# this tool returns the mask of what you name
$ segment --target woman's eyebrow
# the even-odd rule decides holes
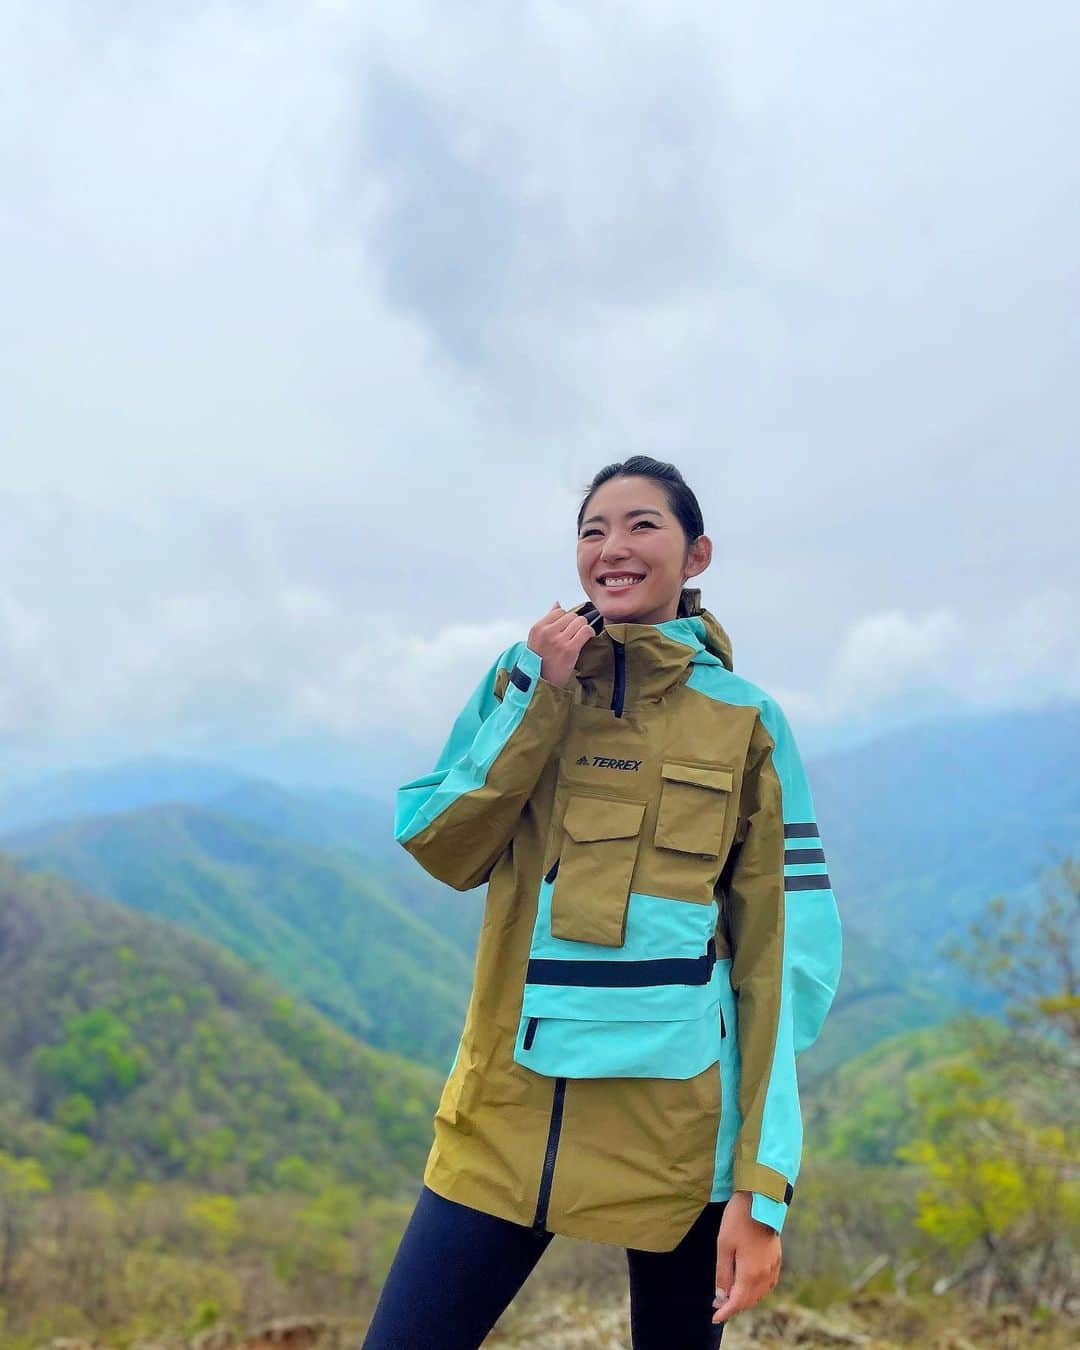
[[[662,512],[653,508],[632,508],[625,512],[625,518],[646,514],[653,514],[661,517]],[[597,521],[606,522],[606,517],[600,514],[589,517],[583,521],[582,525],[588,524]]]

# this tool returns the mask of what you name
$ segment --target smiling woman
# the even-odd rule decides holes
[[[596,476],[589,496],[579,511],[577,558],[579,579],[590,598],[607,620],[656,624],[676,617],[684,582],[704,571],[712,560],[712,542],[704,533],[700,509],[692,492],[680,478],[665,480],[633,472],[634,459],[623,465],[611,465]]]
[[[479,1346],[556,1233],[627,1248],[634,1350],[715,1348],[727,1317],[757,1302],[779,1278],[782,1228],[800,1168],[802,1136],[795,1058],[816,1039],[840,978],[840,926],[805,773],[785,715],[765,691],[733,674],[730,640],[686,582],[706,569],[713,555],[696,498],[675,467],[639,455],[596,474],[577,515],[577,567],[586,599],[568,611],[557,603],[493,663],[459,716],[433,769],[398,791],[395,837],[430,873],[459,890],[489,883],[472,995],[457,1052],[440,1100],[423,1187],[376,1310],[364,1350],[428,1344],[464,1350]]]

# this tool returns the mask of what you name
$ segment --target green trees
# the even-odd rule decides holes
[[[87,1099],[96,1106],[123,1097],[145,1078],[152,1067],[150,1055],[136,1041],[132,1028],[118,1015],[106,1007],[98,1007],[68,1018],[65,1023],[65,1039],[63,1043],[39,1048],[34,1057],[34,1065],[41,1079],[54,1088]]]
[[[18,1244],[27,1230],[34,1198],[50,1189],[48,1176],[38,1162],[31,1158],[18,1158],[0,1149],[0,1296],[9,1291],[12,1269]]]
[[[1076,1281],[1075,1253],[1080,1227],[1080,1003],[1077,982],[1080,923],[1080,864],[1068,856],[1060,866],[1043,873],[1040,904],[1028,911],[994,897],[965,937],[946,943],[946,954],[1007,998],[1005,1035],[997,1024],[970,1017],[968,1053],[919,1078],[914,1087],[922,1122],[918,1137],[897,1149],[897,1156],[919,1165],[925,1181],[918,1193],[917,1225],[957,1261],[953,1273],[937,1280],[936,1292],[977,1279],[981,1301],[987,1305],[998,1291],[1028,1305],[1060,1310]]]

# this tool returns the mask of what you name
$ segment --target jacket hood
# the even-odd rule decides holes
[[[575,668],[577,677],[591,699],[607,701],[614,688],[617,645],[620,649],[627,700],[658,699],[672,686],[688,678],[694,665],[720,665],[733,670],[731,639],[713,615],[699,606],[699,591],[683,589],[678,617],[655,625],[628,621],[605,623],[601,631],[580,650]],[[583,613],[593,606],[587,599],[573,608],[575,613]]]
[[[679,610],[681,614],[700,617],[704,631],[703,638],[705,649],[717,658],[729,671],[733,671],[733,653],[731,640],[727,632],[711,612],[701,607],[700,600],[701,591],[697,588],[683,588]]]

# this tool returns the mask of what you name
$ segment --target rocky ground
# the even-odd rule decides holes
[[[776,1301],[739,1313],[728,1323],[723,1340],[724,1350],[778,1350],[782,1347],[859,1347],[863,1350],[1017,1350],[1072,1350],[1080,1341],[1080,1323],[1063,1319],[1048,1323],[1009,1305],[978,1313],[894,1296],[867,1294],[840,1308],[823,1312]],[[594,1302],[579,1294],[558,1291],[541,1300],[534,1299],[511,1305],[485,1346],[495,1350],[529,1346],[536,1350],[630,1350],[628,1302]],[[136,1342],[128,1350],[359,1350],[364,1328],[337,1320],[318,1317],[284,1318],[243,1331],[219,1325],[189,1339],[166,1338]],[[56,1339],[40,1350],[109,1350],[105,1343],[76,1339]],[[416,1350],[440,1350],[436,1343]]]
[[[922,1350],[1018,1350],[1022,1347],[1068,1350],[1080,1343],[1080,1325],[1060,1323],[1050,1326],[1009,1306],[970,1316],[955,1325],[933,1323],[933,1312],[906,1299],[869,1295],[828,1313],[776,1302],[742,1312],[729,1320],[723,1339],[724,1350],[745,1350],[749,1347],[861,1347],[865,1350],[901,1350],[914,1346]],[[627,1304],[598,1307],[561,1295],[543,1309],[531,1308],[518,1316],[512,1306],[498,1331],[485,1343],[493,1347],[541,1347],[545,1350],[631,1350]]]

